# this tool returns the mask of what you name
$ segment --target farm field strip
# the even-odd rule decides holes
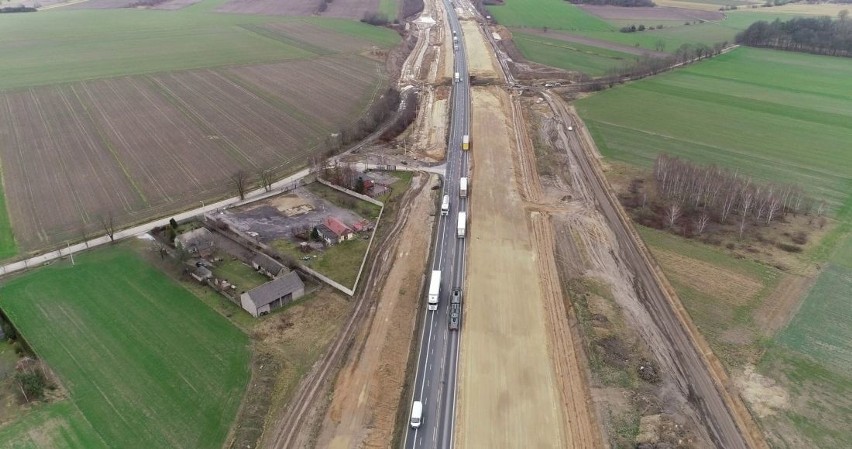
[[[561,0],[506,0],[504,5],[487,6],[487,9],[499,24],[509,27],[519,27],[538,28],[547,27],[554,30],[568,30],[572,31],[587,30],[608,31],[613,29],[609,24],[595,16],[584,11],[576,6]]]
[[[73,402],[108,446],[128,448],[167,447],[217,447],[222,443],[241,400],[248,377],[248,339],[224,318],[208,308],[190,293],[147,264],[128,248],[111,248],[80,256],[75,266],[52,266],[9,281],[3,287],[0,305],[34,349],[56,372],[68,390]]]

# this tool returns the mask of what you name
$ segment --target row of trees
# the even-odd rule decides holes
[[[647,27],[643,24],[641,24],[637,27],[636,25],[626,26],[619,29],[620,32],[624,33],[641,32],[646,30],[661,29],[665,26],[661,24],[656,25],[656,27],[652,26]]]
[[[736,42],[745,45],[757,47],[767,47],[785,50],[837,56],[852,56],[852,21],[847,20],[849,10],[843,10],[838,14],[839,20],[833,20],[829,17],[805,18],[796,18],[783,22],[778,19],[772,22],[760,21],[754,23],[736,36]]]
[[[735,218],[740,237],[749,222],[767,226],[785,214],[807,214],[813,210],[814,201],[799,186],[787,184],[777,184],[761,185],[742,175],[716,166],[701,166],[661,153],[655,161],[653,174],[656,190],[665,205],[665,225],[671,229],[686,212],[694,216],[695,234],[702,235],[709,223],[728,224]],[[822,215],[826,206],[823,201],[815,209],[816,215]]]
[[[609,69],[604,76],[589,82],[590,90],[601,90],[606,87],[628,80],[633,80],[661,73],[677,66],[702,60],[719,54],[728,46],[728,42],[720,42],[711,47],[704,44],[693,45],[683,44],[671,55],[664,57],[657,57],[645,54],[629,64]],[[665,41],[657,41],[656,50],[661,52],[665,50]]]
[[[651,0],[568,0],[574,4],[581,4],[604,5],[608,5],[624,7],[652,7],[657,5]]]

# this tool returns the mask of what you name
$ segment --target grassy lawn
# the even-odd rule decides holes
[[[0,89],[16,88],[97,78],[195,68],[268,62],[311,57],[315,56],[310,47],[302,48],[296,43],[285,43],[252,31],[244,26],[303,19],[269,16],[218,13],[211,10],[223,0],[207,0],[196,6],[176,11],[139,10],[134,9],[70,10],[59,8],[34,14],[0,15],[0,60],[4,61],[3,75],[0,79]],[[356,36],[383,47],[395,44],[400,39],[394,31],[347,20],[311,18],[305,20],[346,35]]]
[[[608,69],[620,66],[636,58],[630,54],[592,46],[517,32],[513,32],[513,41],[525,57],[533,61],[541,62],[551,66],[585,73],[592,76],[600,76],[605,74]]]
[[[318,196],[338,207],[352,210],[362,217],[372,220],[376,219],[381,211],[381,207],[371,203],[359,199],[352,196],[329,187],[318,182],[314,182],[307,186],[307,189]]]
[[[69,392],[70,400],[49,406],[49,416],[31,415],[0,433],[0,447],[28,447],[28,439],[37,439],[39,434],[58,434],[58,443],[46,447],[111,447],[134,448],[169,447],[219,447],[227,434],[241,400],[248,378],[248,338],[223,317],[201,303],[188,291],[148,264],[127,247],[112,247],[77,256],[77,265],[55,264],[7,281],[0,289],[0,305],[37,354],[53,368]],[[56,425],[68,427],[74,431],[65,431]]]
[[[584,11],[576,6],[562,0],[506,0],[504,5],[486,7],[499,24],[509,27],[548,28],[556,30],[567,30],[571,31],[588,30],[605,31],[612,30],[612,27],[601,19]]]
[[[216,277],[223,278],[235,285],[239,291],[248,291],[269,281],[269,279],[239,260],[233,260],[229,255],[222,255],[224,261],[215,263],[215,268],[211,270]]]
[[[285,240],[277,240],[272,243],[275,249],[287,255],[339,283],[350,288],[354,285],[361,264],[366,252],[370,240],[356,237],[355,239],[328,247],[320,252],[308,254],[309,260],[301,260],[307,255],[300,252],[292,242]]]

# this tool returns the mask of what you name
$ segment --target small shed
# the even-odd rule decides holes
[[[304,283],[296,272],[292,271],[284,275],[242,294],[240,298],[241,306],[254,317],[264,315],[297,299],[304,295]]]
[[[212,233],[207,228],[199,228],[181,234],[176,237],[174,244],[177,249],[182,249],[193,255],[201,257],[206,257],[212,254],[215,249],[214,238]]]
[[[197,266],[189,275],[198,281],[198,282],[203,283],[208,279],[212,278],[213,274],[209,269],[203,266]]]
[[[251,261],[251,265],[253,269],[266,276],[273,279],[287,272],[284,266],[270,257],[264,254],[257,254]]]

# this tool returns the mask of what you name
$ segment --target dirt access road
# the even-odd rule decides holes
[[[587,401],[588,393],[574,355],[574,345],[563,314],[553,313],[562,302],[551,247],[546,253],[533,242],[539,236],[541,213],[528,211],[520,187],[530,166],[520,161],[516,164],[518,149],[508,95],[498,87],[473,89],[472,134],[474,138],[470,212],[471,217],[469,258],[460,362],[456,438],[458,448],[583,448],[600,447],[600,437]]]
[[[571,169],[576,171],[575,181],[584,190],[583,195],[593,200],[605,218],[610,232],[614,233],[618,246],[615,253],[625,268],[632,272],[633,291],[615,296],[629,300],[620,304],[634,316],[634,323],[643,323],[640,332],[649,343],[659,363],[694,411],[713,445],[724,449],[768,448],[766,441],[739,397],[735,387],[686,312],[676,294],[652,259],[611,190],[596,159],[597,151],[593,141],[577,115],[561,99],[548,95],[544,95],[554,110],[562,119],[562,126],[574,124],[575,132],[562,132],[567,138],[571,159],[576,165]]]

